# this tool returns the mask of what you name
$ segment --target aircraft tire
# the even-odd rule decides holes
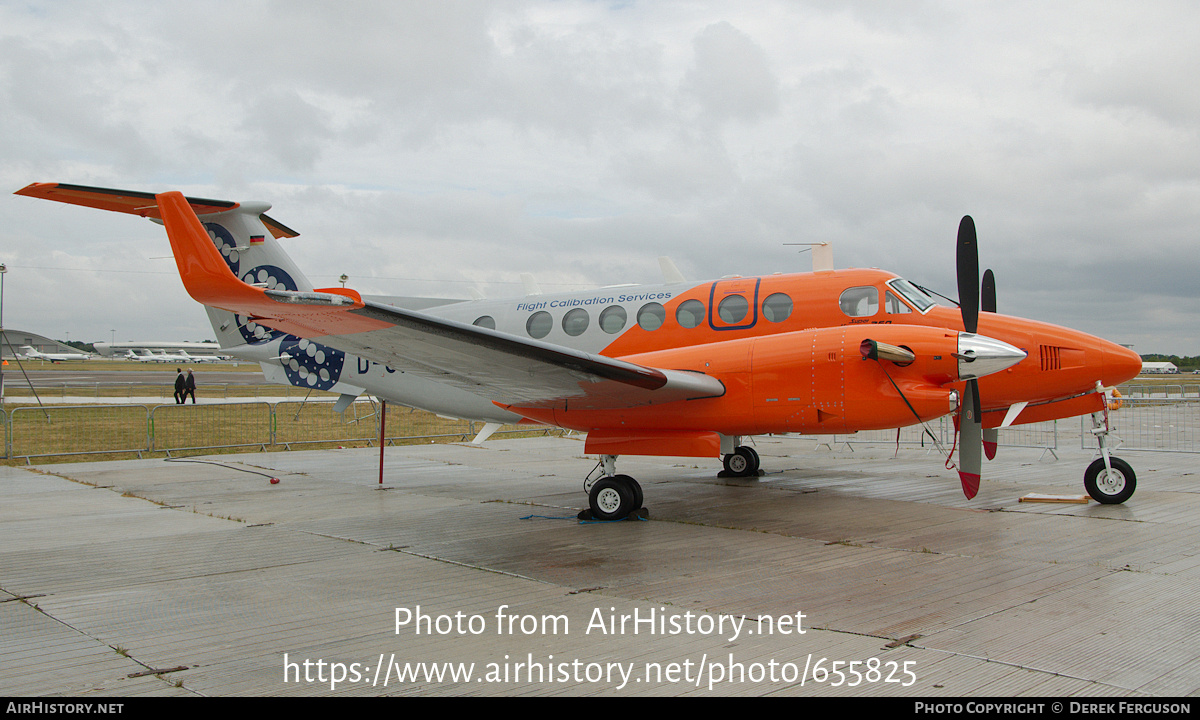
[[[1136,488],[1136,477],[1132,468],[1127,462],[1115,457],[1110,457],[1111,473],[1107,472],[1103,458],[1098,458],[1089,465],[1084,477],[1085,487],[1092,498],[1103,504],[1121,504],[1132,496]]]
[[[751,462],[750,474],[757,475],[760,469],[761,462],[760,457],[756,450],[750,446],[742,446],[740,449],[744,450],[750,456],[752,463]]]
[[[643,506],[644,498],[643,491],[639,483],[633,477],[626,475],[615,475],[612,479],[625,483],[632,495],[633,499],[633,504],[631,512],[640,508]]]
[[[746,446],[738,446],[734,452],[724,456],[723,461],[725,471],[734,477],[745,477],[757,475],[759,463],[757,453],[752,449]]]
[[[620,478],[626,476],[614,476],[600,479],[593,485],[589,495],[589,504],[592,515],[595,520],[610,521],[622,519],[635,509],[634,504],[635,499],[631,485]]]

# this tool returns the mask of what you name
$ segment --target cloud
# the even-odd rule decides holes
[[[114,1],[0,6],[0,177],[14,190],[37,179],[155,190],[177,187],[198,196],[274,202],[273,216],[304,233],[287,246],[313,275],[347,273],[368,292],[466,295],[468,283],[483,283],[490,295],[516,291],[519,272],[532,272],[549,288],[656,280],[658,254],[668,254],[693,279],[808,268],[808,261],[782,242],[833,241],[837,265],[881,266],[947,290],[954,288],[951,249],[959,216],[970,212],[979,224],[983,262],[998,269],[1003,306],[1120,340],[1137,336],[1140,350],[1200,354],[1200,339],[1171,323],[1197,324],[1187,268],[1200,264],[1197,96],[1192,87],[1200,55],[1189,34],[1200,12],[1189,3],[960,4],[933,0],[899,7],[876,3],[560,2],[355,3],[232,1],[195,6]],[[180,297],[171,277],[127,275],[162,250],[161,230],[138,220],[10,197],[0,200],[10,281],[70,259],[70,270],[36,275],[68,298],[71,286],[88,288],[90,304],[124,315],[129,325],[155,336],[208,334],[201,311],[177,331],[188,298],[162,314],[138,292]],[[40,332],[90,332],[69,300],[52,294],[20,310]],[[140,260],[97,238],[97,231],[146,249]]]
[[[777,111],[779,107],[779,80],[770,69],[765,52],[753,39],[726,21],[707,26],[694,40],[695,64],[684,78],[683,92],[698,101],[703,116],[712,121],[735,119],[752,122]]]

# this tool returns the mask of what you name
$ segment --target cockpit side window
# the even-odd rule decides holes
[[[846,289],[839,298],[839,304],[843,313],[851,317],[866,317],[875,315],[879,308],[879,290],[873,286],[859,286]]]
[[[913,306],[919,312],[923,314],[937,303],[928,295],[919,289],[910,282],[901,278],[896,278],[887,283],[901,297]]]
[[[911,308],[890,291],[885,291],[885,311],[890,314],[900,314],[913,313]]]

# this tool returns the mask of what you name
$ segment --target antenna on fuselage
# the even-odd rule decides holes
[[[542,292],[533,275],[529,273],[521,273],[520,278],[524,288],[525,295],[540,295]]]
[[[686,282],[685,278],[670,258],[666,256],[659,256],[658,259],[665,283],[669,284]]]
[[[801,250],[800,253],[811,250],[813,263],[812,272],[825,272],[834,270],[831,244],[827,241],[818,243],[784,243],[784,245],[799,246],[808,246],[805,250]]]

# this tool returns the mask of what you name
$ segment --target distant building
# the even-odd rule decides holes
[[[147,353],[178,353],[182,351],[197,357],[215,357],[221,354],[221,349],[219,344],[215,342],[180,342],[158,341],[128,341],[111,343],[97,342],[93,344],[99,354],[108,357],[123,357],[132,352],[139,355]]]
[[[1178,368],[1174,363],[1168,362],[1143,362],[1141,371],[1141,374],[1179,374]]]
[[[3,342],[0,348],[0,356],[6,359],[21,355],[20,348],[27,345],[42,353],[80,353],[80,350],[42,335],[17,329],[5,328]]]

